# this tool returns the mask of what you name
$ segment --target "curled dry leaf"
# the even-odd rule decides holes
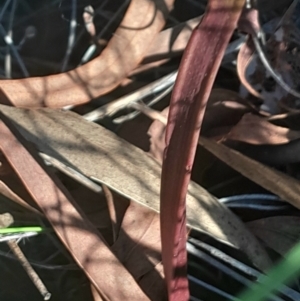
[[[12,131],[8,126],[13,127],[2,114],[0,124],[0,147],[9,162],[20,178],[23,183],[34,199],[41,208],[61,240],[68,249],[77,263],[81,267],[100,293],[108,300],[138,300],[149,300],[128,272],[115,256],[102,238],[100,234],[94,226],[89,222],[87,218],[72,198],[68,191],[53,174],[46,172],[39,163],[40,159],[36,156],[30,153],[24,146],[27,142],[23,138],[16,133],[22,144],[18,141]]]
[[[201,130],[201,134],[205,134],[207,136],[211,135],[215,129],[222,127],[226,127],[230,128],[238,122],[246,112],[256,112],[255,108],[249,103],[238,95],[236,92],[225,89],[213,89],[210,95],[205,113]]]
[[[278,253],[283,256],[296,244],[298,243],[300,236],[300,217],[292,216],[275,216],[261,219],[253,221],[247,223],[247,227],[269,247],[276,251]]]
[[[300,138],[300,131],[294,131],[284,127],[277,126],[269,122],[265,119],[261,117],[251,114],[245,114],[237,125],[233,127],[229,133],[226,138],[228,139],[240,141],[252,144],[281,144],[290,142],[292,140]]]
[[[258,67],[262,65],[258,64],[257,59],[257,57],[255,61],[253,56],[254,52],[254,46],[252,42],[250,37],[248,37],[246,42],[242,45],[239,51],[237,58],[237,73],[242,84],[245,87],[249,93],[258,98],[263,99],[263,97],[259,91],[255,88],[253,86],[254,83],[252,79],[250,84],[249,80],[249,77],[254,76],[254,71],[257,71]],[[260,67],[259,72],[260,76],[256,74],[256,80],[261,83],[263,80],[265,76],[265,74],[264,70]],[[252,69],[251,67],[252,72],[248,71],[248,68],[250,63],[252,63]]]
[[[286,105],[283,101],[289,98],[289,94],[299,98],[299,93],[294,88],[299,80],[297,59],[298,55],[297,50],[292,53],[287,50],[294,45],[291,38],[291,32],[297,31],[296,26],[290,23],[292,10],[295,8],[296,2],[292,2],[290,7],[280,22],[280,27],[276,28],[276,32],[272,34],[266,44],[266,52],[262,47],[258,37],[259,27],[260,29],[258,11],[250,8],[249,13],[244,13],[240,23],[240,28],[250,34],[252,41],[248,39],[241,49],[238,56],[237,65],[238,73],[242,83],[252,95],[264,99],[264,105],[263,109],[269,112],[274,113],[278,112],[278,100],[282,107]],[[257,56],[252,54],[254,49],[253,45],[255,45]],[[251,83],[248,81],[251,73]],[[274,81],[269,81],[270,78]]]
[[[13,201],[19,205],[32,212],[39,215],[43,215],[42,214],[39,210],[28,204],[28,202],[27,202],[21,198],[15,193],[2,181],[0,181],[0,194],[4,195],[4,196]]]
[[[157,0],[153,1],[149,0],[132,0],[121,24],[104,50],[101,55],[90,62],[71,71],[64,73],[43,77],[37,77],[13,80],[0,80],[0,103],[23,107],[61,107],[69,105],[77,105],[87,102],[96,97],[108,92],[114,88],[135,68],[145,55],[149,46],[157,34],[164,27],[166,15],[175,0],[167,0],[163,1]]]

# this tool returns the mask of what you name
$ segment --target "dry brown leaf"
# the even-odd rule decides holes
[[[1,163],[0,170],[0,193],[10,200],[16,203],[26,209],[34,213],[39,215],[43,215],[40,210],[38,210],[36,205],[32,198],[28,192],[24,187],[22,183],[0,150],[0,159]],[[3,171],[2,169],[3,166]]]
[[[258,98],[263,99],[263,97],[250,83],[247,77],[247,69],[249,65],[253,59],[254,47],[252,42],[251,41],[250,37],[249,36],[247,40],[241,47],[237,57],[237,72],[240,80],[243,85],[247,90],[250,93],[254,96]]]
[[[276,251],[278,253],[283,256],[299,241],[300,235],[300,217],[290,216],[275,216],[261,219],[253,221],[247,223],[247,227],[269,247]]]
[[[16,138],[8,126],[2,119],[7,119],[2,116],[0,123],[0,147],[3,153],[26,187],[34,199],[41,208],[53,227],[56,233],[70,252],[78,264],[84,271],[99,292],[109,300],[149,300],[145,295],[129,273],[118,260],[107,245],[95,227],[89,222],[87,218],[74,201],[68,191],[55,176],[44,170],[39,163],[39,157],[35,158],[29,152]],[[26,140],[20,138],[24,144]]]
[[[39,215],[42,215],[42,213],[38,210],[30,205],[26,201],[21,198],[8,187],[4,182],[0,180],[0,194],[4,195],[4,196],[30,211]]]
[[[90,62],[71,71],[64,73],[43,77],[37,77],[13,80],[0,80],[0,103],[23,107],[60,107],[85,103],[96,97],[108,92],[114,88],[135,68],[145,55],[149,46],[157,34],[165,24],[165,19],[171,6],[173,5],[174,0],[166,0],[162,1],[158,0],[132,0],[121,24],[100,56]]]
[[[224,89],[213,89],[211,93],[205,113],[202,127],[201,132],[207,135],[211,136],[211,132],[213,132],[215,128],[224,127],[229,127],[234,125],[241,119],[244,114],[248,112],[255,111],[255,109],[235,92],[230,90]]]
[[[300,114],[299,112],[295,113],[296,112],[288,112],[290,113],[285,113],[274,115],[271,116],[267,118],[267,120],[276,125],[280,126],[287,127],[294,130],[300,130]]]
[[[264,188],[277,195],[284,200],[285,200],[294,206],[300,209],[300,182],[297,180],[283,173],[262,164],[236,151],[229,148],[222,144],[217,143],[211,140],[201,137],[198,143],[201,145],[212,153],[218,158],[243,175]]]
[[[224,137],[229,132],[230,128],[238,122],[245,113],[254,110],[248,106],[245,100],[240,97],[236,92],[224,89],[213,89],[209,98],[202,126],[201,133],[204,133],[209,136],[215,136],[216,134],[215,130],[225,126],[226,130],[222,132]],[[165,146],[165,126],[160,122],[153,122],[148,130],[148,135],[150,138],[150,148],[149,153],[161,163]],[[161,112],[162,116],[166,117],[168,116],[169,106]]]
[[[106,185],[121,194],[158,212],[159,208],[160,175],[161,167],[149,155],[117,137],[117,136],[100,126],[86,121],[75,113],[57,111],[49,109],[28,110],[0,105],[1,112],[11,119],[21,134],[41,151],[71,166],[86,175]],[[249,246],[252,236],[245,230],[241,221],[204,189],[198,185],[192,182],[189,187],[187,199],[187,215],[188,225],[192,228],[207,233],[215,238],[233,245],[243,250],[255,264],[264,269],[268,262],[250,251]]]
[[[282,144],[287,143],[295,139],[300,138],[300,131],[294,131],[287,128],[274,125],[269,122],[265,119],[261,117],[251,114],[245,114],[237,125],[233,127],[229,133],[226,138],[233,140],[241,141],[252,144]]]
[[[150,139],[150,145],[149,154],[154,158],[160,162],[164,161],[163,160],[164,148],[165,150],[166,145],[165,141],[166,125],[161,122],[157,121],[154,121],[149,128],[147,134],[149,135]],[[167,118],[168,117],[169,107],[166,107],[161,113],[161,115]]]
[[[155,268],[161,261],[161,247],[159,214],[135,202],[131,201],[130,206],[127,208],[118,237],[112,248],[113,251],[119,259],[133,276],[140,285],[144,292],[148,295],[151,300],[164,300],[166,296],[165,286],[162,273],[158,273]],[[144,280],[141,286],[140,281],[147,275],[148,281]],[[152,283],[156,283],[157,287],[153,290]]]
[[[59,174],[59,178],[69,191],[80,208],[85,214],[88,218],[91,223],[95,226],[107,243],[107,244],[111,245],[113,242],[113,231],[108,207],[103,193],[95,192],[90,189],[79,184],[66,176]],[[124,202],[119,197],[116,201],[118,201],[117,224],[113,226],[119,227],[120,219],[119,215],[122,215],[122,219],[126,207],[128,206],[128,202]]]

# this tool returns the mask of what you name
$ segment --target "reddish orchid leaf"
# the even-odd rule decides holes
[[[178,75],[172,95],[166,135],[166,146],[163,163],[161,182],[161,222],[162,256],[169,297],[170,301],[183,301],[189,299],[188,283],[186,275],[186,264],[187,260],[186,249],[186,225],[185,200],[200,130],[207,101],[217,72],[229,40],[236,26],[244,4],[245,0],[229,0],[225,1],[209,0],[207,11],[199,25],[195,28],[183,56]]]

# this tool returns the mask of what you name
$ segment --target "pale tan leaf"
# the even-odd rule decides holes
[[[11,119],[24,137],[36,145],[39,150],[58,159],[80,171],[85,175],[105,184],[109,187],[123,195],[158,212],[159,208],[160,177],[161,169],[160,165],[144,152],[120,139],[114,134],[100,126],[86,121],[75,113],[57,111],[49,109],[28,110],[4,106],[0,106],[1,112]],[[187,199],[187,218],[189,226],[242,249],[256,265],[264,269],[268,266],[269,262],[264,256],[260,257],[256,254],[262,254],[259,245],[245,229],[242,222],[204,189],[195,183],[191,183]]]
[[[240,173],[254,182],[285,200],[294,206],[300,209],[300,182],[297,180],[283,173],[262,164],[234,150],[233,150],[222,144],[217,143],[211,140],[201,137],[199,141],[200,144],[212,153],[218,158]]]
[[[226,138],[228,139],[246,142],[252,144],[282,144],[287,143],[295,139],[300,138],[300,131],[294,131],[287,128],[274,125],[269,122],[265,119],[261,117],[251,114],[245,114],[237,125],[233,127],[229,133]]]
[[[78,264],[83,270],[97,289],[106,299],[119,301],[120,300],[149,300],[128,272],[116,257],[101,236],[95,227],[90,223],[85,215],[77,205],[68,191],[53,174],[43,168],[39,163],[39,158],[35,155],[30,153],[16,138],[7,124],[11,124],[2,116],[0,123],[0,148],[7,159],[20,178],[23,183],[52,225],[57,235],[68,249]],[[25,140],[19,135],[18,139],[22,140],[23,144],[26,144]]]

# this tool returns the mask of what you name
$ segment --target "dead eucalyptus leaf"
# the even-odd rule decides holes
[[[90,62],[71,71],[59,74],[42,77],[35,77],[23,79],[5,80],[0,80],[0,103],[8,104],[21,107],[63,107],[69,105],[78,105],[89,101],[112,90],[135,68],[145,55],[149,46],[157,34],[165,24],[165,20],[169,10],[173,4],[174,0],[167,0],[163,1],[157,0],[132,0],[122,22],[110,41],[108,45],[101,54],[101,55]]]
[[[283,173],[262,164],[224,145],[205,138],[201,137],[199,141],[200,144],[212,153],[218,158],[243,175],[264,188],[277,195],[284,200],[285,200],[294,206],[300,209],[300,185],[299,181]]]
[[[47,171],[39,164],[40,160],[36,155],[32,155],[17,139],[7,124],[13,127],[2,114],[0,124],[0,147],[3,153],[26,187],[36,202],[41,208],[59,237],[68,249],[80,267],[81,267],[100,293],[110,300],[149,300],[141,290],[132,277],[124,267],[118,260],[102,238],[100,234],[79,208],[67,190],[54,175]],[[25,139],[18,135],[22,143],[26,144]],[[6,123],[2,120],[6,119]]]
[[[300,236],[300,217],[290,216],[275,216],[261,219],[253,221],[247,223],[247,227],[269,247],[274,250],[278,253],[283,256],[296,244],[298,243]]]
[[[155,268],[161,261],[161,249],[160,226],[159,214],[156,212],[135,202],[131,201],[131,202],[125,213],[121,227],[116,241],[111,248],[118,258],[130,272],[138,283],[146,275],[151,273],[151,277],[148,276],[148,281],[143,281],[140,285],[143,290],[151,300],[165,300],[166,294],[165,285],[163,279],[163,273],[157,273]],[[154,282],[158,285],[153,291],[152,283]]]
[[[4,195],[4,196],[13,201],[19,205],[25,208],[30,211],[39,215],[42,215],[42,213],[38,210],[30,205],[26,201],[21,198],[8,187],[4,182],[0,180],[0,194]]]
[[[25,138],[33,143],[41,151],[71,166],[84,174],[104,184],[123,195],[158,212],[159,208],[160,174],[162,168],[151,157],[141,150],[120,139],[114,134],[100,126],[86,121],[75,113],[58,111],[49,109],[29,110],[0,105],[0,111],[13,121],[16,127]],[[192,228],[207,233],[215,238],[235,246],[244,251],[258,267],[262,261],[262,270],[268,262],[258,256],[256,251],[254,256],[248,247],[252,240],[252,235],[245,231],[242,222],[203,188],[192,182],[189,187],[189,192],[187,198],[187,215],[188,225]]]
[[[261,117],[251,114],[245,114],[242,118],[239,123],[234,126],[229,133],[226,138],[228,139],[240,141],[252,144],[280,144],[287,143],[295,139],[300,138],[300,131],[294,131],[284,127],[277,126],[269,122],[265,119]]]

